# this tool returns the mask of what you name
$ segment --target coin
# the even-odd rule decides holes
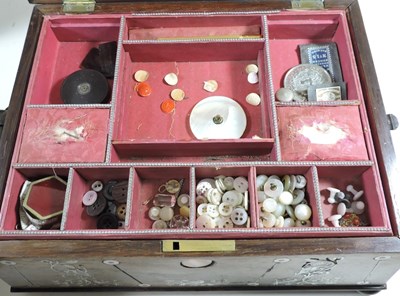
[[[330,74],[326,70],[320,66],[312,64],[301,64],[290,69],[287,73],[284,79],[284,87],[290,89],[294,92],[294,101],[307,101],[307,91],[310,86],[331,83],[332,81]]]

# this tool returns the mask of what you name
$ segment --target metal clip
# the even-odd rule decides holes
[[[292,5],[292,9],[302,9],[313,10],[324,9],[324,0],[293,0],[291,1]]]
[[[94,12],[95,8],[96,2],[95,0],[63,0],[63,12],[66,13],[89,13]]]

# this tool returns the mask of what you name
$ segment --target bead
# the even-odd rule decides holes
[[[179,212],[181,216],[188,217],[190,216],[190,208],[184,205],[185,206],[180,207]]]
[[[171,99],[168,98],[161,103],[160,107],[162,111],[163,112],[169,114],[167,113],[172,113],[175,109],[175,101]]]
[[[311,221],[308,220],[304,221],[300,220],[296,220],[295,225],[297,227],[310,227],[312,226]]]

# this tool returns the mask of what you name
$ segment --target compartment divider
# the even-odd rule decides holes
[[[71,200],[71,192],[73,188],[74,176],[74,172],[76,171],[72,168],[70,168],[68,174],[68,178],[66,191],[64,203],[64,210],[62,216],[60,227],[60,230],[63,231],[66,229],[66,225],[68,217],[69,208]]]
[[[275,96],[273,79],[272,70],[270,48],[269,34],[268,21],[267,16],[263,16],[263,27],[265,39],[264,53],[266,57],[266,61],[265,65],[266,69],[267,84],[269,91],[270,109],[269,107],[270,113],[270,121],[272,124],[272,131],[275,144],[273,150],[275,157],[277,161],[281,161],[281,148],[279,134],[278,119],[275,101]]]
[[[257,175],[255,166],[251,166],[250,169],[248,181],[249,186],[248,190],[249,208],[249,216],[251,220],[250,223],[250,228],[257,228],[258,223],[259,219],[258,214],[259,214],[257,197],[256,186],[255,182]]]
[[[134,195],[133,195],[135,184],[134,179],[134,175],[135,171],[133,167],[132,166],[129,170],[128,187],[127,194],[126,213],[124,229],[126,230],[130,229],[131,219],[133,208],[133,203]]]
[[[317,213],[316,213],[318,216],[319,227],[326,227],[324,220],[322,209],[321,198],[319,184],[318,171],[316,166],[312,166],[312,177],[313,187],[315,192],[315,196],[314,196],[317,209]]]
[[[190,170],[190,178],[189,183],[190,181],[189,189],[190,201],[190,205],[189,209],[190,209],[189,223],[189,227],[190,231],[195,229],[195,224],[197,216],[197,212],[196,197],[197,197],[196,190],[196,167],[191,165]]]
[[[118,82],[120,78],[121,57],[121,53],[123,49],[122,46],[122,40],[124,35],[125,21],[126,20],[124,16],[122,16],[120,22],[120,26],[118,35],[116,59],[114,76],[113,87],[111,97],[111,104],[109,122],[109,131],[106,148],[106,154],[105,163],[111,163],[112,143],[113,136],[116,117],[115,112],[118,99],[117,99],[120,92],[118,89]]]

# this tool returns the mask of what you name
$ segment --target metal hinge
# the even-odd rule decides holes
[[[63,0],[63,12],[66,13],[89,13],[94,12],[95,8],[96,2],[95,0]]]
[[[324,9],[324,0],[293,0],[291,1],[292,5],[292,9]]]

